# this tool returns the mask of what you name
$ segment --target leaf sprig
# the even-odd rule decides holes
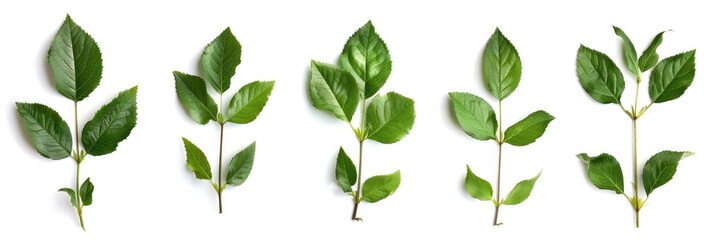
[[[679,161],[693,154],[692,152],[664,150],[654,155],[645,163],[640,180],[638,162],[638,136],[637,121],[656,103],[662,103],[679,98],[692,83],[695,72],[695,49],[660,60],[656,51],[662,42],[664,31],[656,35],[647,49],[638,57],[634,45],[624,31],[617,27],[613,26],[614,33],[622,39],[623,45],[623,57],[628,70],[632,73],[636,80],[634,103],[627,109],[620,100],[625,86],[623,74],[611,58],[605,54],[581,45],[577,55],[577,75],[583,89],[596,101],[603,104],[617,104],[632,121],[633,129],[633,159],[634,169],[633,195],[626,194],[623,179],[623,174],[619,163],[612,155],[605,153],[592,157],[584,153],[576,155],[587,167],[587,177],[598,188],[613,191],[626,197],[634,209],[636,226],[639,227],[639,213],[654,189],[658,188],[671,180],[677,168]],[[650,70],[649,89],[650,103],[641,107],[638,100],[642,74]],[[640,181],[641,181],[647,197],[640,197]]]
[[[383,96],[376,93],[384,85],[392,70],[391,58],[387,46],[376,32],[370,20],[352,35],[345,45],[339,60],[339,66],[312,60],[310,70],[310,77],[308,84],[309,95],[315,108],[330,112],[339,119],[348,123],[359,143],[359,168],[355,167],[354,162],[341,147],[336,162],[335,177],[340,188],[353,198],[354,206],[351,220],[362,221],[357,215],[358,204],[363,200],[372,203],[382,200],[394,193],[399,186],[401,179],[399,170],[391,174],[374,176],[368,179],[362,185],[362,162],[363,142],[368,139],[385,144],[396,143],[406,136],[412,128],[415,118],[414,100],[393,92],[389,92]],[[362,110],[360,114],[361,118],[360,124],[355,127],[352,123],[352,118],[358,107]],[[352,188],[357,183],[356,191]]]
[[[207,46],[202,54],[200,62],[205,74],[205,81],[201,77],[180,72],[174,70],[175,88],[180,102],[192,119],[197,123],[204,125],[211,121],[216,122],[220,127],[220,142],[218,158],[218,181],[214,183],[211,167],[204,152],[198,147],[186,138],[182,139],[184,144],[187,166],[195,175],[197,179],[208,180],[217,193],[219,204],[219,213],[222,213],[222,193],[228,185],[235,186],[243,185],[252,170],[256,147],[255,141],[233,157],[227,167],[225,177],[223,173],[223,145],[224,127],[227,123],[246,124],[255,120],[262,111],[268,100],[274,86],[274,81],[254,81],[243,86],[233,96],[225,113],[222,106],[223,95],[229,88],[237,67],[241,62],[241,45],[228,27]],[[206,87],[206,82],[220,95],[218,103],[210,96]]]
[[[544,111],[540,110],[532,113],[503,131],[501,113],[503,100],[514,92],[521,79],[521,61],[516,49],[497,27],[487,44],[482,57],[482,69],[483,79],[491,95],[498,100],[498,118],[490,104],[483,99],[470,93],[462,92],[449,92],[452,106],[459,124],[468,135],[478,140],[494,140],[498,145],[498,177],[496,187],[496,195],[494,199],[492,185],[487,181],[477,176],[468,164],[465,180],[465,188],[469,195],[476,199],[484,201],[491,200],[495,206],[495,211],[493,221],[494,226],[502,224],[498,221],[499,209],[501,205],[515,205],[523,202],[528,198],[539,176],[540,172],[533,178],[521,181],[513,188],[506,198],[500,197],[502,149],[505,142],[514,146],[524,146],[532,143],[542,136],[545,130],[554,117]]]
[[[28,132],[33,146],[41,156],[55,160],[59,160],[71,157],[76,164],[75,188],[62,188],[58,191],[67,193],[70,198],[70,203],[76,208],[81,228],[85,229],[84,219],[82,214],[84,207],[93,204],[93,196],[94,186],[89,177],[80,185],[80,164],[85,160],[87,155],[98,156],[104,155],[114,152],[117,148],[119,143],[128,137],[136,124],[137,116],[137,105],[136,100],[137,86],[121,92],[111,101],[99,109],[91,120],[83,126],[80,139],[79,133],[78,114],[78,103],[88,97],[99,85],[102,75],[103,64],[100,50],[95,40],[67,15],[62,25],[52,41],[48,54],[48,60],[57,90],[60,94],[74,103],[74,150],[72,134],[66,121],[54,110],[48,106],[38,103],[27,103],[17,102],[16,107],[25,128]]]

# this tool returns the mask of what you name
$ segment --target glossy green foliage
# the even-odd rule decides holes
[[[82,131],[82,143],[87,153],[95,156],[104,155],[115,151],[119,143],[127,138],[136,124],[137,116],[137,105],[136,100],[137,86],[119,93],[120,94],[109,103],[101,107],[92,119],[86,123]]]
[[[524,146],[532,143],[542,136],[550,122],[555,119],[553,116],[544,111],[540,110],[529,115],[525,118],[511,126],[505,131],[504,143],[505,142],[515,146]]]
[[[365,181],[362,191],[362,200],[372,203],[374,203],[384,199],[394,193],[399,186],[401,181],[400,171],[399,170],[391,174],[374,176],[370,178]]]
[[[623,174],[619,162],[611,155],[604,153],[594,157],[591,157],[584,153],[582,153],[576,156],[587,165],[587,174],[588,178],[598,189],[611,190],[618,194],[622,194],[624,187]]]
[[[520,81],[521,77],[521,63],[520,58],[516,49],[506,37],[501,32],[497,27],[489,40],[485,48],[482,58],[482,70],[483,78],[491,94],[498,100],[502,100],[514,92]]]
[[[187,139],[183,137],[183,141],[186,154],[186,161],[188,168],[193,171],[197,179],[201,179],[210,180],[212,176],[210,165],[203,151]]]
[[[605,54],[581,45],[578,50],[577,59],[577,74],[580,81],[581,85],[590,96],[596,101],[605,104],[612,103],[619,104],[625,84],[622,73],[612,60]]]
[[[679,161],[694,154],[695,153],[689,152],[662,151],[654,155],[645,163],[642,176],[643,180],[643,186],[648,197],[656,188],[660,187],[670,181],[676,172]]]
[[[368,139],[385,144],[395,143],[403,139],[412,129],[416,115],[413,100],[395,92],[379,95],[378,91],[384,86],[392,70],[392,60],[385,42],[377,33],[371,20],[357,30],[346,42],[337,65],[311,60],[308,84],[308,93],[313,106],[318,109],[329,112],[337,118],[348,123],[360,144],[359,163],[361,167],[363,142]],[[362,220],[356,216],[358,204],[363,200],[370,202],[377,202],[391,195],[398,188],[400,181],[399,171],[392,174],[372,177],[366,180],[363,187],[361,181],[362,172],[356,168],[355,164],[344,150],[340,147],[335,166],[335,178],[341,190],[354,198],[355,207],[352,220]],[[362,109],[358,115],[361,122],[357,124],[351,123],[358,109]],[[352,189],[356,183],[358,188]]]
[[[476,139],[481,140],[497,139],[496,133],[498,125],[495,113],[491,106],[486,101],[479,97],[470,93],[454,92],[449,93],[449,94],[456,117],[463,130],[470,136]]]
[[[508,205],[514,205],[519,204],[526,200],[530,195],[535,184],[542,172],[539,172],[536,176],[530,179],[524,180],[520,182],[513,188],[504,201],[503,204]]]
[[[467,164],[467,174],[464,182],[465,188],[468,194],[472,197],[476,199],[484,201],[491,200],[493,196],[493,190],[491,184],[487,181],[479,177],[472,172],[471,168]]]
[[[205,49],[201,57],[201,65],[206,75],[206,79],[216,92],[223,93],[230,88],[231,83],[231,79],[235,74],[236,68],[241,62],[241,45],[231,31],[230,28],[226,28],[223,32],[210,43],[208,45]]]
[[[61,117],[58,113],[49,107],[38,103],[16,103],[17,110],[23,121],[24,126],[29,134],[32,144],[39,154],[47,158],[55,160],[60,160],[69,157],[72,150],[72,136],[68,125]]]
[[[70,196],[70,203],[76,208],[81,226],[84,230],[83,207],[91,205],[93,201],[94,184],[87,178],[80,187],[79,182],[80,164],[85,160],[87,154],[97,156],[108,154],[117,150],[119,143],[128,138],[137,121],[137,86],[121,92],[111,101],[100,108],[95,114],[93,118],[84,124],[80,124],[78,109],[81,101],[87,98],[100,84],[103,68],[101,52],[94,39],[68,16],[67,16],[52,41],[49,49],[47,58],[56,89],[61,95],[70,100],[74,106],[74,139],[68,124],[58,113],[48,106],[37,103],[16,103],[17,110],[25,128],[28,132],[33,145],[40,155],[50,159],[58,160],[71,157],[76,164],[75,188],[61,188],[59,192],[64,192]]]
[[[226,183],[234,186],[238,186],[244,183],[248,177],[252,169],[254,158],[255,157],[256,143],[254,142],[233,157],[229,164],[227,171]]]
[[[100,82],[103,67],[100,49],[94,39],[71,19],[68,14],[66,19],[53,39],[48,54],[48,61],[53,74],[57,90],[60,94],[69,99],[75,101],[81,101],[90,95],[96,88]]]
[[[695,49],[684,53],[678,54],[663,60],[654,67],[650,76],[649,87],[649,92],[650,98],[653,103],[661,103],[679,98],[692,83],[695,75]]]
[[[200,77],[187,74],[176,71],[173,72],[175,80],[176,92],[181,103],[185,108],[191,118],[199,124],[205,124],[212,120],[216,121],[218,112],[216,103],[212,97],[210,97],[207,91],[206,84]]]

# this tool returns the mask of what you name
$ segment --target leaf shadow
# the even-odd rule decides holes
[[[460,129],[461,128],[452,105],[450,97],[447,94],[444,98],[444,103],[446,106],[442,108],[442,111],[448,111],[443,115],[449,116],[449,120],[448,121],[452,124],[450,125],[455,126]]]

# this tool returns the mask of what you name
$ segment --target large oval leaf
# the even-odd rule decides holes
[[[540,110],[529,115],[520,121],[509,127],[505,132],[504,142],[505,142],[515,146],[524,146],[533,143],[540,137],[541,137],[549,124],[554,118],[553,116],[544,111]]]
[[[275,81],[255,81],[245,85],[235,94],[230,102],[227,114],[227,120],[234,123],[245,124],[249,123],[256,119],[263,109],[266,104],[274,86]]]
[[[479,200],[486,201],[492,199],[493,192],[491,184],[487,181],[481,178],[474,174],[467,164],[467,172],[464,183],[465,184],[465,188],[468,194],[474,198]]]
[[[676,99],[681,96],[693,81],[695,73],[695,50],[681,53],[663,60],[654,67],[650,76],[649,89],[650,100],[654,103],[660,103]]]
[[[367,109],[366,118],[367,138],[374,140],[378,142],[388,144],[397,142],[407,135],[413,126],[415,117],[414,101],[397,93],[390,92],[383,96],[377,95],[369,105]]]
[[[207,159],[203,151],[187,139],[186,138],[182,138],[184,144],[186,155],[186,162],[189,169],[193,171],[197,179],[204,179],[210,181],[212,178],[212,173]]]
[[[335,173],[335,177],[338,183],[344,192],[348,193],[353,192],[352,187],[356,183],[357,179],[357,174],[355,165],[351,159],[341,147],[338,154],[336,164]]]
[[[223,32],[210,43],[205,49],[201,57],[201,63],[208,82],[218,93],[222,93],[230,88],[231,78],[235,75],[235,71],[241,60],[241,45],[231,31],[230,28],[226,28]]]
[[[648,196],[657,188],[669,182],[673,177],[676,171],[679,161],[694,154],[690,152],[662,151],[654,155],[645,163],[642,176],[643,184],[645,190]]]
[[[68,125],[61,117],[58,113],[49,107],[38,103],[17,103],[16,105],[18,112],[23,121],[23,125],[28,132],[33,145],[39,154],[49,159],[58,160],[66,158],[72,153],[72,136]]]
[[[351,74],[360,84],[360,96],[364,96],[364,98],[368,98],[377,93],[380,88],[384,85],[391,72],[392,64],[388,48],[384,42],[376,32],[370,20],[352,35],[344,46],[340,59],[340,66]]]
[[[137,116],[137,105],[136,100],[137,86],[121,92],[109,103],[101,107],[90,121],[86,123],[82,131],[82,143],[87,153],[96,156],[107,154],[115,151],[119,143],[127,138],[136,124]]]
[[[578,158],[587,164],[587,175],[589,179],[597,188],[602,189],[615,191],[618,194],[622,194],[624,187],[622,170],[618,161],[611,155],[604,153],[594,157],[591,157],[584,153],[582,153],[577,155]]]
[[[582,87],[595,101],[605,104],[612,103],[620,104],[621,96],[625,86],[622,73],[612,60],[605,54],[581,45],[578,50],[577,59],[577,64],[576,68],[578,77]]]
[[[359,102],[360,96],[358,84],[349,73],[336,66],[315,61],[312,61],[310,78],[308,84],[309,94],[314,106],[319,109],[331,112],[338,118],[346,122],[350,122]]]
[[[182,73],[174,70],[173,74],[175,79],[175,85],[178,97],[182,105],[188,112],[191,118],[199,124],[206,124],[210,120],[217,120],[217,116],[218,110],[215,101],[208,94],[206,87],[206,83],[200,77]]]
[[[252,169],[253,164],[255,155],[256,144],[254,141],[253,143],[241,151],[233,157],[229,164],[227,172],[226,181],[227,184],[235,186],[238,186],[244,183],[248,177]]]
[[[377,202],[389,196],[394,193],[400,184],[400,170],[388,175],[380,175],[372,177],[366,180],[363,186],[362,193],[362,200],[372,203]]]
[[[496,139],[497,119],[494,111],[488,103],[479,97],[469,93],[451,92],[449,94],[454,111],[458,121],[463,130],[470,136],[479,140]]]
[[[625,60],[626,64],[633,75],[638,76],[640,72],[638,65],[637,52],[633,44],[629,38],[623,30],[618,27],[614,26],[613,25],[613,29],[616,35],[620,36],[623,42],[622,51],[623,49],[623,57]]]
[[[508,205],[516,205],[521,203],[527,199],[530,195],[535,184],[542,172],[539,172],[536,176],[530,179],[524,180],[516,184],[504,201],[503,204]]]
[[[76,101],[81,101],[92,93],[99,84],[102,74],[102,59],[100,50],[94,39],[71,19],[68,14],[66,19],[55,36],[50,47],[48,54],[48,61],[55,80],[56,88],[60,94],[69,99]]]
[[[491,94],[500,101],[510,95],[517,87],[520,81],[522,68],[520,58],[516,49],[506,37],[501,32],[498,27],[490,38],[484,50],[482,58],[482,70],[483,78]]]

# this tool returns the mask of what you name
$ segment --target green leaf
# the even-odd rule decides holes
[[[82,205],[84,206],[88,206],[92,204],[92,196],[94,188],[93,182],[92,184],[89,177],[83,183],[80,188],[80,196],[82,201]]]
[[[642,176],[643,184],[645,190],[648,196],[657,188],[669,182],[673,177],[676,171],[679,161],[694,154],[695,153],[689,152],[662,151],[654,155],[645,163]]]
[[[254,162],[256,143],[254,142],[234,156],[231,160],[228,167],[226,179],[226,183],[230,185],[238,186],[244,183],[248,177],[252,169],[253,163]]]
[[[353,191],[351,187],[356,183],[357,179],[357,175],[356,168],[353,162],[349,156],[345,152],[341,146],[339,151],[336,163],[335,176],[338,183],[344,192],[348,193]]]
[[[577,155],[578,158],[587,164],[587,174],[589,179],[597,188],[602,189],[615,191],[618,194],[622,194],[624,187],[622,170],[618,161],[611,155],[604,153],[594,157],[591,157],[584,153],[582,153]]]
[[[368,202],[373,203],[377,202],[389,196],[394,193],[400,184],[400,170],[388,175],[380,175],[369,178],[364,183],[362,191],[362,199]]]
[[[490,105],[481,98],[470,93],[452,92],[449,94],[454,111],[458,121],[463,130],[470,136],[479,140],[496,139],[497,119],[494,111]]]
[[[70,130],[67,124],[56,111],[47,106],[36,103],[23,103],[17,102],[16,106],[18,113],[22,119],[24,127],[28,131],[32,144],[39,154],[49,159],[58,160],[69,157],[72,151],[72,138]]]
[[[467,164],[467,173],[465,179],[465,188],[469,195],[476,199],[484,201],[491,200],[492,198],[493,192],[491,184],[487,181],[475,175]]]
[[[654,103],[660,103],[676,99],[681,96],[692,83],[695,73],[695,54],[696,50],[692,50],[687,52],[678,54],[663,60],[654,67],[650,76],[649,89],[650,100]]]
[[[368,98],[376,94],[380,88],[384,85],[391,72],[392,63],[387,46],[376,32],[370,20],[352,35],[346,43],[341,54],[339,62],[341,67],[351,74],[358,83],[360,91],[360,96],[364,96],[364,98]]]
[[[82,131],[82,143],[87,153],[96,156],[107,154],[115,151],[119,143],[128,137],[133,128],[135,127],[137,118],[137,105],[136,100],[137,86],[119,93],[111,102],[101,107],[90,121],[86,123]]]
[[[52,41],[48,54],[48,61],[56,84],[56,88],[60,94],[69,99],[76,101],[80,101],[89,96],[96,88],[99,85],[102,74],[102,59],[100,50],[94,39],[71,19],[68,14],[64,22]]]
[[[75,207],[78,205],[76,197],[76,194],[74,190],[70,188],[62,188],[57,191],[59,192],[65,192],[69,195],[72,206],[76,206]]]
[[[233,123],[246,124],[251,122],[256,119],[263,109],[266,104],[274,86],[275,81],[254,81],[243,86],[233,97],[230,102],[227,114],[228,121]]]
[[[349,73],[336,66],[312,60],[311,63],[311,76],[308,83],[309,94],[314,106],[318,109],[332,112],[338,118],[346,122],[350,122],[360,100],[360,94],[357,82]]]
[[[201,64],[206,75],[206,79],[216,92],[223,93],[230,88],[231,78],[235,75],[235,71],[241,60],[241,45],[228,27],[206,47],[201,57]]]
[[[186,162],[189,168],[194,172],[197,179],[203,179],[211,181],[212,177],[210,166],[206,157],[204,153],[196,146],[186,138],[182,138],[183,140],[186,153]]]
[[[605,54],[581,45],[578,50],[577,59],[577,64],[576,68],[578,77],[582,87],[595,101],[605,104],[612,103],[620,104],[621,96],[625,86],[622,73],[612,60]]]
[[[544,111],[540,110],[529,115],[520,121],[509,127],[505,132],[505,142],[515,146],[524,146],[532,143],[542,136],[550,122],[555,119],[553,116]]]
[[[374,140],[378,142],[388,144],[397,142],[407,135],[412,128],[414,123],[415,117],[414,101],[395,92],[390,92],[383,96],[378,95],[372,100],[367,109],[366,118],[366,128],[368,132],[367,138]]]
[[[633,44],[623,30],[622,31],[619,27],[613,26],[613,29],[616,34],[622,38],[623,44],[623,56],[629,69],[633,74],[633,75],[638,76],[640,72],[638,65],[637,52]]]
[[[641,71],[646,71],[650,69],[656,65],[659,60],[659,56],[656,51],[658,47],[659,47],[663,40],[663,34],[666,32],[664,31],[656,35],[655,37],[647,49],[643,52],[638,61]]]
[[[210,120],[217,121],[217,107],[214,99],[210,97],[207,91],[205,82],[200,77],[187,74],[176,71],[173,72],[175,80],[175,85],[177,94],[182,106],[186,109],[193,120],[200,124],[206,124]]]
[[[530,179],[524,180],[519,182],[511,191],[502,204],[509,205],[516,205],[521,203],[529,197],[532,190],[536,182],[542,173],[540,171],[536,176]]]
[[[521,78],[521,61],[516,49],[506,37],[501,32],[498,27],[490,38],[484,50],[482,58],[482,72],[484,80],[490,93],[499,100],[503,100],[516,90]]]

